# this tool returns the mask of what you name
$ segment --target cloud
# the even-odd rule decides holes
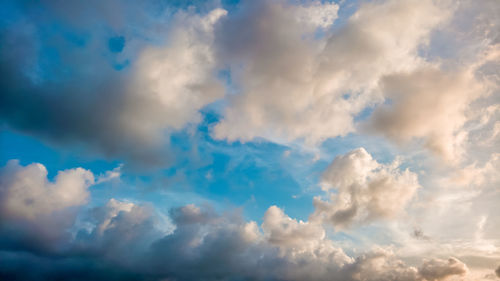
[[[86,229],[80,229],[75,237],[69,252],[70,255],[74,254],[93,257],[104,262],[114,264],[117,268],[122,268],[126,271],[139,271],[143,263],[139,260],[144,257],[149,250],[151,243],[165,235],[164,222],[151,205],[147,204],[135,204],[130,202],[117,200],[112,198],[103,206],[99,206],[89,210],[89,218],[87,224],[94,226],[90,230]]]
[[[419,186],[417,175],[408,170],[400,171],[398,161],[388,165],[380,164],[363,148],[358,148],[344,155],[337,156],[322,174],[323,188],[327,192],[333,189],[335,193],[329,193],[331,201],[325,201],[318,197],[314,198],[315,212],[312,219],[321,219],[333,224],[336,229],[340,229],[348,227],[355,223],[365,223],[380,219],[386,219],[398,216],[413,197]]]
[[[498,275],[496,276],[500,278],[500,266],[498,266],[495,271],[495,274]]]
[[[415,268],[406,265],[390,251],[379,249],[364,254],[355,259],[351,258],[326,237],[324,229],[319,225],[309,222],[298,221],[289,217],[280,209],[274,206],[269,208],[260,227],[254,221],[247,222],[239,215],[233,212],[218,214],[211,208],[188,205],[170,210],[170,218],[176,227],[167,232],[161,230],[161,219],[151,206],[112,199],[103,206],[91,208],[85,217],[85,228],[80,229],[65,247],[60,249],[55,257],[34,250],[22,251],[7,248],[0,242],[0,277],[9,279],[18,278],[25,280],[47,280],[72,278],[76,280],[138,280],[233,280],[237,279],[252,280],[373,280],[423,280]],[[444,264],[434,261],[423,263],[424,273],[433,272],[445,276],[463,273],[455,269],[447,270]],[[10,226],[5,223],[0,225],[2,231]],[[23,271],[20,266],[29,267],[31,271]],[[454,262],[450,262],[450,268],[458,268]],[[47,243],[35,239],[34,243]]]
[[[450,162],[459,162],[463,155],[463,145],[468,133],[462,128],[467,120],[466,112],[471,102],[485,93],[485,89],[479,81],[475,78],[473,73],[466,71],[455,73],[447,73],[434,67],[430,67],[417,70],[413,72],[388,75],[381,80],[382,90],[390,101],[390,104],[378,107],[373,114],[372,128],[397,141],[408,141],[413,138],[419,138],[424,140],[425,146],[445,159]]]
[[[3,90],[0,95],[0,118],[12,129],[33,135],[54,144],[69,144],[73,147],[84,148],[108,157],[121,158],[148,164],[168,163],[169,156],[166,150],[169,132],[181,129],[200,120],[199,109],[224,95],[223,85],[216,78],[213,44],[213,24],[227,12],[217,8],[203,15],[181,10],[171,17],[167,28],[157,30],[156,38],[168,39],[163,45],[151,46],[152,42],[139,38],[131,38],[131,48],[127,48],[128,40],[119,56],[111,53],[105,43],[109,39],[97,29],[89,29],[87,37],[83,24],[64,28],[49,28],[53,22],[43,17],[31,16],[32,9],[20,5],[23,15],[12,23],[2,25],[0,37],[3,46],[0,55],[0,86]],[[116,69],[110,60],[127,61],[131,65],[122,69]],[[50,20],[51,9],[41,9]],[[71,14],[80,12],[66,7]],[[54,17],[65,24],[64,18]]]
[[[457,165],[476,157],[481,146],[489,146],[490,151],[495,145],[495,122],[498,118],[495,108],[499,106],[498,93],[499,48],[498,33],[500,22],[495,14],[499,10],[492,1],[452,1],[453,13],[448,22],[434,30],[430,37],[429,45],[422,57],[426,59],[426,63],[418,65],[413,69],[387,74],[380,79],[380,90],[387,101],[383,104],[378,105],[365,129],[377,131],[397,143],[408,143],[411,139],[424,146],[449,164]]]
[[[272,244],[286,248],[291,247],[307,247],[309,242],[314,242],[321,240],[325,237],[325,232],[323,226],[307,222],[293,220],[289,217],[279,208],[275,206],[271,206],[265,213],[262,226],[267,238]]]
[[[324,197],[314,198],[315,212],[305,221],[292,218],[276,205],[266,210],[261,224],[246,220],[239,211],[217,212],[213,208],[190,205],[171,209],[168,218],[148,203],[120,198],[90,200],[90,187],[122,176],[120,168],[97,175],[82,168],[68,169],[51,178],[42,164],[21,165],[13,160],[0,170],[0,280],[336,280],[349,281],[473,279],[465,266],[494,268],[498,255],[498,172],[498,80],[498,26],[496,1],[362,1],[355,12],[342,11],[337,19],[341,4],[327,1],[247,0],[233,6],[234,10],[218,8],[206,10],[196,5],[185,10],[163,8],[161,3],[124,4],[119,1],[64,4],[57,1],[1,4],[0,35],[0,126],[56,144],[133,162],[165,164],[171,154],[168,142],[171,134],[200,122],[205,107],[217,110],[212,137],[230,141],[249,141],[262,138],[278,142],[302,141],[314,145],[331,138],[356,132],[361,124],[397,143],[417,142],[456,166],[445,168],[412,158],[411,169],[399,162],[379,163],[362,147],[336,157],[321,175]],[[227,176],[225,156],[221,158],[209,151],[211,157],[195,168],[217,184],[217,174]],[[213,158],[222,159],[222,168],[203,167]],[[309,185],[318,176],[314,172],[296,181]],[[227,143],[208,140],[209,146],[222,145],[227,150]],[[307,171],[314,171],[324,163],[320,159]],[[191,164],[180,173],[193,176]],[[412,204],[421,183],[424,187],[419,192],[419,202]],[[461,258],[437,259],[435,254]],[[433,179],[445,170],[447,178]],[[364,248],[379,242],[385,247]],[[205,144],[194,152],[206,151]],[[281,196],[276,190],[266,195]]]
[[[70,238],[68,230],[73,224],[77,214],[78,208],[88,203],[89,195],[88,188],[94,184],[94,176],[90,171],[80,168],[64,170],[59,172],[53,181],[47,180],[47,170],[42,164],[34,163],[27,166],[21,166],[17,160],[10,160],[6,166],[0,169],[0,243],[5,247],[33,249],[52,252],[57,251],[67,243]]]
[[[434,281],[443,280],[450,276],[457,275],[461,276],[465,275],[468,271],[467,266],[456,258],[449,258],[448,260],[436,259],[428,260],[423,263],[419,269],[419,273],[425,280],[430,281]]]
[[[25,167],[21,166],[18,161],[14,160],[8,162],[6,166],[1,169],[0,174],[1,183],[2,216],[10,218],[28,220],[34,220],[42,216],[46,216],[58,211],[75,206],[80,206],[87,203],[89,194],[88,187],[94,183],[94,176],[90,171],[79,168],[62,171],[60,171],[53,182],[47,181],[47,169],[41,164],[37,163],[31,164]]]
[[[397,259],[391,251],[386,250],[378,248],[380,249],[375,249],[371,252],[362,255],[356,258],[355,262],[348,266],[347,272],[351,280],[392,280],[413,281],[420,280],[420,277],[416,268],[405,265],[401,260]]]
[[[286,1],[251,1],[243,3],[241,11],[220,21],[216,29],[219,60],[229,67],[236,94],[229,97],[229,102],[222,119],[214,128],[214,137],[220,139],[249,141],[259,137],[278,141],[305,140],[310,143],[317,143],[331,137],[342,136],[354,131],[354,117],[368,106],[381,102],[383,98],[376,90],[378,82],[383,75],[414,68],[422,63],[417,53],[418,48],[426,43],[431,30],[448,17],[450,10],[432,1],[387,1],[362,4],[346,23],[335,29],[324,28],[326,24],[314,25],[303,24],[302,19],[319,9],[319,3],[294,5]],[[321,9],[332,19],[336,17],[337,7],[330,3],[324,3]],[[315,35],[319,27],[325,29],[322,36]],[[329,24],[332,20],[321,22]]]
[[[24,167],[11,160],[0,174],[2,204],[0,230],[0,277],[10,279],[15,277],[25,280],[49,280],[73,277],[77,280],[91,279],[96,280],[158,280],[162,279],[185,280],[229,280],[238,279],[271,280],[362,280],[419,280],[414,268],[407,266],[390,252],[382,250],[367,253],[356,259],[351,258],[331,240],[327,238],[323,226],[312,221],[298,221],[289,217],[278,207],[272,206],[266,211],[261,227],[252,221],[247,222],[237,213],[231,212],[219,214],[209,207],[201,208],[192,204],[170,210],[171,227],[154,209],[151,205],[111,199],[104,205],[80,210],[80,215],[74,210],[88,202],[87,188],[94,183],[93,173],[79,168],[60,172],[53,182],[47,180],[47,170],[40,164],[32,164]],[[37,194],[36,199],[27,206],[23,206],[15,195],[18,187],[23,187],[23,194]],[[23,208],[10,209],[9,200],[18,200]],[[50,229],[51,237],[42,231],[43,227]],[[19,266],[32,268],[30,272],[22,271]]]

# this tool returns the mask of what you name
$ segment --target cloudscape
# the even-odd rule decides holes
[[[242,280],[317,281],[477,281],[500,280],[500,2],[496,0],[150,0],[139,1],[103,0],[5,0],[0,2],[0,280],[65,280],[238,281]]]

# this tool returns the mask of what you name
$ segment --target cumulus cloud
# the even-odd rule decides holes
[[[213,26],[226,12],[220,8],[203,15],[180,11],[173,16],[169,23],[169,28],[163,28],[156,37],[167,38],[166,43],[161,46],[152,47],[150,42],[134,38],[135,51],[129,51],[130,65],[118,70],[107,58],[106,44],[99,44],[104,35],[91,33],[94,40],[79,34],[79,29],[68,31],[72,37],[58,29],[47,29],[51,22],[40,17],[29,16],[32,10],[26,8],[26,15],[13,23],[2,23],[0,37],[3,47],[0,53],[0,86],[2,90],[0,97],[0,118],[11,128],[32,134],[53,143],[78,145],[108,156],[124,158],[149,163],[163,163],[168,156],[163,153],[169,131],[180,129],[190,123],[196,123],[200,119],[198,110],[225,94],[222,85],[216,78],[213,44]],[[127,48],[127,41],[123,41],[123,48]],[[69,12],[78,13],[71,8]]]
[[[414,268],[406,265],[390,252],[381,250],[353,259],[327,237],[322,225],[312,221],[298,221],[289,217],[278,207],[272,206],[266,211],[261,227],[254,221],[247,222],[237,213],[219,214],[209,207],[201,208],[192,204],[172,209],[169,215],[174,227],[164,228],[165,222],[150,205],[112,199],[103,206],[94,207],[85,211],[76,224],[75,220],[77,213],[69,211],[88,202],[88,187],[95,183],[92,172],[79,168],[59,172],[53,182],[47,180],[47,172],[44,166],[36,163],[24,167],[12,160],[0,173],[2,207],[0,211],[0,258],[3,262],[0,268],[0,276],[7,278],[19,277],[25,280],[46,280],[82,276],[82,279],[105,280],[113,279],[150,280],[170,279],[179,280],[222,280],[243,279],[270,280],[396,280],[421,280]],[[32,268],[37,274],[20,271],[19,264]],[[50,237],[41,231],[42,227],[50,229]],[[70,235],[69,230],[76,227],[80,228],[74,235]]]
[[[417,70],[413,72],[388,75],[381,80],[382,90],[391,102],[387,105],[379,107],[373,114],[373,129],[377,130],[391,138],[400,141],[407,141],[414,137],[424,139],[425,146],[440,155],[448,161],[457,163],[463,155],[463,146],[466,136],[463,126],[467,119],[466,112],[470,103],[484,93],[485,89],[480,82],[475,79],[474,74],[468,71],[457,73],[447,73],[432,67]]]
[[[326,237],[324,229],[319,224],[294,220],[276,206],[270,207],[266,213],[261,226],[252,221],[248,222],[235,212],[219,214],[210,208],[188,205],[170,210],[170,218],[175,227],[166,230],[161,227],[162,220],[151,206],[111,198],[105,205],[89,209],[82,228],[72,237],[66,237],[65,246],[53,251],[41,250],[48,241],[36,239],[30,242],[41,245],[20,251],[9,244],[0,243],[0,276],[8,279],[19,278],[23,280],[47,280],[71,278],[75,280],[181,280],[312,280],[410,280],[419,281],[423,280],[415,268],[407,265],[389,251],[381,249],[366,253],[355,259],[350,257],[331,240]],[[446,276],[461,273],[446,269],[444,264],[433,264],[433,266],[423,265],[427,272],[431,269],[445,272]],[[5,239],[5,230],[11,228],[13,220],[0,223],[0,242]],[[54,231],[66,232],[72,225],[68,224]],[[23,235],[27,229],[22,229],[16,235]],[[21,270],[20,267],[30,267],[30,271]],[[55,257],[46,254],[57,253]],[[52,215],[51,220],[58,220]]]
[[[448,277],[455,275],[464,276],[468,271],[467,266],[459,260],[452,257],[447,260],[437,259],[428,260],[423,263],[419,269],[419,273],[425,280],[430,281],[444,280]]]
[[[136,263],[130,262],[127,268],[140,273],[147,277],[167,278],[177,280],[230,280],[234,279],[255,280],[377,280],[424,280],[417,269],[407,265],[396,257],[391,251],[377,249],[354,259],[349,257],[340,249],[333,246],[333,241],[326,239],[319,229],[311,230],[310,222],[299,222],[289,217],[280,209],[273,206],[266,213],[261,231],[255,222],[245,222],[239,215],[229,214],[219,215],[209,208],[201,208],[194,205],[187,205],[171,210],[171,217],[176,227],[172,233],[156,240],[151,240],[152,244],[147,252],[131,257]],[[131,239],[125,248],[136,243]],[[299,248],[301,244],[313,246]],[[117,264],[123,263],[123,259],[118,259]]]
[[[322,240],[325,236],[325,232],[322,226],[312,223],[294,220],[289,217],[279,208],[275,206],[271,206],[265,213],[262,227],[267,236],[267,239],[273,244],[287,248],[288,247],[307,247],[309,242],[313,242],[318,240]]]
[[[213,129],[213,136],[219,139],[249,141],[260,137],[278,141],[305,140],[313,145],[328,138],[343,136],[356,130],[355,119],[368,108],[389,100],[392,106],[382,106],[376,110],[372,125],[381,133],[395,140],[422,139],[428,147],[452,162],[460,158],[463,143],[467,136],[462,127],[467,120],[465,113],[470,102],[477,98],[478,81],[468,71],[441,71],[429,65],[424,55],[434,32],[450,19],[455,6],[448,1],[379,1],[363,3],[346,21],[335,26],[339,7],[334,2],[280,1],[243,1],[234,12],[218,8],[197,14],[191,10],[172,12],[159,11],[167,19],[147,18],[145,7],[155,7],[148,4],[128,6],[110,14],[117,2],[91,4],[98,10],[92,17],[86,7],[47,2],[46,14],[75,27],[70,36],[58,29],[49,29],[51,22],[42,17],[31,16],[34,10],[22,5],[13,5],[22,16],[13,22],[3,21],[0,37],[4,47],[0,54],[1,118],[10,127],[55,143],[71,143],[87,147],[111,157],[120,157],[154,163],[167,161],[165,153],[169,133],[200,121],[200,109],[217,100],[224,99],[222,118]],[[95,33],[83,27],[93,21],[109,25],[125,35]],[[143,25],[134,20],[128,25],[123,21],[132,12],[137,12]],[[121,51],[113,53],[108,44],[118,37]],[[217,78],[222,69],[228,73],[227,86]],[[109,61],[108,56],[116,56],[127,63],[115,65]],[[488,38],[496,36],[490,25],[483,22],[480,27],[488,28]],[[425,103],[432,103],[420,116],[412,117]],[[145,39],[132,36],[135,31],[144,33]],[[436,89],[440,90],[438,102],[434,103]],[[438,122],[438,126],[421,125]],[[426,90],[415,85],[428,85]],[[232,92],[226,99],[224,92]],[[449,101],[451,95],[458,98]]]
[[[330,193],[330,201],[325,201],[318,197],[314,198],[315,211],[313,218],[321,218],[333,224],[338,230],[356,223],[366,223],[374,220],[392,218],[400,214],[412,198],[419,187],[417,175],[407,169],[400,171],[398,162],[386,165],[378,163],[365,149],[359,148],[344,155],[337,156],[323,173],[322,178],[324,190],[328,191],[332,189],[336,191]]]
[[[221,21],[216,30],[220,60],[230,67],[232,80],[238,93],[230,97],[222,121],[214,127],[214,137],[222,139],[247,141],[261,137],[280,141],[302,139],[314,144],[330,137],[343,136],[354,130],[354,117],[366,107],[381,101],[382,97],[376,93],[376,86],[381,76],[398,71],[412,69],[422,61],[417,54],[418,47],[426,43],[431,30],[447,18],[450,10],[434,1],[387,1],[362,4],[346,23],[333,31],[326,30],[323,36],[314,36],[319,27],[323,28],[332,20],[322,20],[322,24],[308,25],[302,23],[302,19],[310,14],[317,16],[318,5],[299,7],[285,1],[244,1],[242,12],[228,17]],[[329,18],[335,18],[337,10],[331,3],[324,3],[323,14],[330,13]]]
[[[69,234],[68,230],[73,224],[77,214],[77,208],[88,203],[89,195],[88,188],[94,184],[94,176],[90,171],[80,168],[65,170],[59,172],[53,181],[47,180],[47,170],[42,164],[34,163],[27,166],[21,166],[17,160],[10,160],[6,166],[0,169],[0,244],[14,248],[37,249],[51,251],[58,250],[60,246],[69,241]]]
[[[149,250],[151,242],[162,237],[170,229],[165,229],[165,224],[161,217],[157,215],[152,206],[147,204],[137,204],[130,202],[117,200],[112,198],[103,206],[92,208],[89,212],[89,218],[86,223],[94,227],[90,229],[80,229],[73,240],[69,249],[70,255],[74,253],[86,256],[93,256],[97,260],[102,260],[103,262],[112,263],[126,271],[130,268],[132,270],[140,270],[142,262],[139,259],[144,257]]]
[[[17,219],[34,220],[40,217],[50,215],[55,212],[68,208],[85,204],[89,197],[88,187],[94,183],[94,177],[91,171],[80,168],[72,169],[59,172],[54,181],[50,182],[47,178],[47,169],[41,164],[37,163],[31,164],[25,167],[21,166],[17,160],[11,160],[0,171],[1,202],[2,216]]]
[[[153,129],[169,128],[180,129],[188,123],[198,121],[199,117],[198,110],[204,106],[223,96],[224,92],[223,86],[215,77],[215,61],[213,45],[213,32],[214,24],[228,12],[222,9],[216,9],[203,16],[180,12],[176,16],[176,25],[170,33],[166,47],[150,47],[143,50],[136,64],[137,73],[134,77],[135,82],[133,93],[138,101],[145,100],[147,111],[135,104],[131,104],[130,112],[137,112],[137,116],[146,115],[138,120],[126,119],[130,122],[140,121],[135,127],[143,127],[153,126]],[[160,106],[154,116],[150,116],[151,105],[158,102]],[[151,123],[157,121],[157,125]]]
[[[456,165],[473,157],[480,145],[495,146],[495,123],[498,117],[495,109],[499,104],[498,72],[500,68],[498,32],[500,25],[497,15],[499,6],[490,1],[453,1],[454,13],[447,24],[439,26],[432,35],[428,51],[425,55],[427,63],[410,70],[384,75],[380,81],[380,89],[387,102],[378,106],[372,116],[372,122],[367,125],[369,130],[375,130],[398,143],[407,142],[412,139],[420,143],[447,162]]]
[[[170,133],[201,121],[200,110],[218,99],[216,110],[222,109],[213,129],[213,138],[246,141],[262,138],[278,141],[304,140],[312,144],[356,131],[358,117],[373,130],[397,142],[418,141],[451,163],[459,163],[469,151],[484,145],[481,161],[466,164],[455,176],[438,183],[448,185],[480,187],[476,190],[435,193],[432,188],[419,206],[424,210],[414,217],[425,232],[411,226],[424,254],[400,256],[399,244],[371,250],[344,247],[349,233],[327,233],[324,223],[332,224],[336,231],[381,220],[389,220],[405,214],[420,185],[415,173],[401,166],[398,160],[388,164],[379,163],[362,147],[335,158],[321,176],[325,198],[314,198],[315,210],[308,221],[296,220],[274,205],[267,210],[260,225],[235,212],[219,214],[213,209],[189,205],[172,209],[167,220],[151,205],[133,201],[113,199],[101,206],[89,205],[89,187],[121,176],[119,168],[99,176],[80,168],[62,171],[52,180],[42,164],[21,165],[13,160],[0,170],[0,279],[47,280],[366,280],[429,281],[468,277],[468,267],[457,258],[437,259],[430,253],[445,249],[440,255],[466,256],[461,253],[488,253],[488,263],[498,256],[498,196],[496,167],[499,159],[496,146],[499,140],[498,109],[498,21],[495,16],[499,6],[495,1],[461,1],[409,0],[364,1],[352,15],[336,24],[340,4],[326,1],[248,0],[227,11],[218,7],[207,12],[199,7],[163,14],[156,20],[135,5],[114,10],[119,1],[66,4],[48,0],[46,9],[32,3],[5,2],[14,15],[0,18],[0,120],[10,128],[54,143],[76,145],[110,156],[155,163],[164,162]],[[462,49],[428,47],[441,41],[450,42],[474,41]],[[399,235],[401,220],[382,226],[384,237]],[[442,29],[457,5],[462,22],[453,21],[457,30]],[[112,31],[97,32],[94,24],[109,25]],[[456,243],[468,250],[454,253]],[[476,240],[463,242],[472,231]],[[464,261],[483,261],[478,257],[468,257]],[[430,244],[437,248],[426,252]],[[428,258],[418,265],[422,255]]]

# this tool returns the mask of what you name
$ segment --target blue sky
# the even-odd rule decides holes
[[[499,4],[494,0],[474,1],[435,0],[317,1],[302,0],[126,1],[7,1],[0,3],[0,279],[17,280],[493,280],[500,278],[499,188],[500,101],[498,77],[500,66]],[[23,272],[23,268],[33,268],[33,273]]]

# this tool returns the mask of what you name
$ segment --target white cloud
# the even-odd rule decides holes
[[[310,25],[314,28],[319,27],[324,28],[328,28],[333,24],[337,17],[337,13],[339,8],[337,4],[328,2],[322,3],[319,1],[315,1],[304,5],[293,6],[291,10],[295,12],[296,19],[301,23]]]
[[[279,208],[275,206],[271,206],[266,212],[264,216],[264,220],[262,225],[264,232],[267,236],[267,238],[271,243],[279,246],[288,247],[298,246],[299,247],[306,246],[310,241],[321,240],[325,237],[325,232],[321,225],[317,225],[312,223],[294,220],[289,217]]]
[[[468,133],[462,128],[467,120],[466,112],[471,102],[485,93],[485,89],[480,82],[476,80],[473,73],[469,71],[454,73],[447,73],[434,67],[427,67],[408,73],[393,74],[386,76],[382,79],[382,91],[392,103],[388,105],[377,108],[373,115],[373,129],[377,130],[389,137],[398,141],[408,141],[413,138],[420,138],[424,140],[425,146],[451,163],[458,163],[464,154],[463,145]]]
[[[359,148],[341,156],[337,156],[324,172],[322,177],[323,187],[326,191],[334,189],[336,193],[329,193],[331,201],[324,201],[318,197],[313,200],[316,209],[312,219],[321,219],[333,224],[336,229],[342,229],[356,223],[366,223],[375,220],[393,218],[400,215],[419,187],[417,175],[407,169],[401,171],[397,161],[389,165],[379,164],[364,148]]]
[[[297,20],[297,11],[303,11],[306,18],[309,8],[300,8],[284,1],[272,2],[254,1],[246,6],[246,12],[223,21],[217,30],[221,61],[230,66],[233,80],[239,93],[231,96],[222,120],[214,127],[214,137],[221,139],[247,141],[261,137],[277,141],[287,141],[301,139],[311,143],[316,143],[331,137],[342,136],[354,131],[353,118],[366,107],[381,101],[382,97],[375,91],[379,80],[383,75],[399,71],[412,69],[422,63],[417,53],[418,47],[427,42],[430,31],[448,17],[450,11],[444,6],[438,5],[433,1],[392,1],[364,3],[346,24],[320,38],[313,37],[315,29]],[[334,12],[331,4],[324,4],[323,10]]]
[[[468,270],[467,266],[459,260],[452,257],[447,260],[437,259],[426,260],[419,268],[419,272],[423,279],[429,281],[434,281],[443,280],[451,276],[456,275],[463,276],[467,274]]]
[[[34,221],[41,217],[50,216],[55,212],[62,211],[67,208],[80,206],[86,204],[88,200],[89,194],[88,188],[94,184],[94,177],[91,171],[80,168],[65,170],[59,172],[53,182],[47,180],[47,170],[42,164],[34,163],[24,167],[20,165],[17,160],[11,160],[0,170],[0,202],[1,216],[8,219],[17,219],[30,220]]]
[[[125,121],[131,123],[132,128],[150,130],[157,134],[161,134],[162,129],[181,129],[188,123],[197,123],[200,117],[198,110],[219,98],[223,97],[224,91],[223,85],[216,78],[216,62],[214,46],[214,25],[227,14],[225,10],[218,8],[203,16],[182,11],[175,15],[174,26],[170,32],[166,46],[158,47],[149,47],[143,50],[136,64],[136,74],[131,85],[132,100],[146,102],[152,104],[158,104],[158,112],[151,112],[151,107],[140,107],[136,104],[130,104],[130,114]]]
[[[4,76],[0,117],[11,127],[34,135],[50,143],[77,145],[113,158],[122,158],[144,164],[163,164],[168,162],[167,144],[169,133],[200,121],[200,109],[224,95],[224,86],[217,78],[217,62],[215,57],[213,28],[216,22],[227,13],[224,9],[217,8],[204,15],[182,10],[177,12],[168,23],[168,28],[162,26],[160,31],[155,31],[156,47],[150,41],[134,38],[125,42],[137,50],[132,54],[127,54],[124,58],[130,58],[130,66],[120,71],[115,70],[103,56],[108,53],[96,28],[89,30],[89,36],[97,39],[87,41],[82,39],[86,44],[84,48],[71,48],[57,40],[49,43],[47,38],[64,37],[59,29],[50,31],[48,35],[40,36],[45,31],[34,16],[27,16],[25,25],[13,24],[3,30],[1,36],[5,38],[6,46],[0,53],[0,70]],[[47,44],[60,56],[60,62],[50,61],[62,72],[52,73],[51,68],[39,65],[45,58],[39,58]]]

